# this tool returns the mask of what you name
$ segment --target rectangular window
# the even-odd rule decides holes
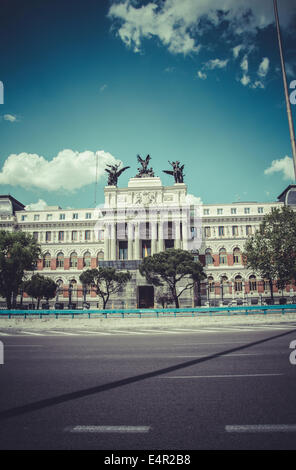
[[[219,236],[224,236],[224,226],[219,226],[218,228],[218,232]]]
[[[59,231],[58,234],[58,241],[64,241],[64,231]]]
[[[190,228],[191,232],[191,239],[195,239],[197,236],[197,229],[196,227],[192,227]]]
[[[238,236],[238,226],[232,226],[232,235],[234,236]]]
[[[73,219],[77,220],[78,218],[78,213],[73,213],[72,215],[72,219]]]
[[[258,213],[261,214],[265,211],[264,210],[263,207],[258,207]]]
[[[205,215],[209,215],[209,209],[204,209],[203,214]]]
[[[104,239],[104,230],[99,230],[98,233],[98,240],[103,241]]]
[[[142,258],[144,258],[151,255],[151,241],[149,240],[143,240],[142,243]],[[171,240],[172,242],[174,241],[172,240]]]
[[[49,221],[52,220],[52,214],[47,214],[46,219],[47,220]]]
[[[27,215],[22,215],[21,217],[21,221],[26,221],[27,219]]]
[[[62,212],[59,216],[59,220],[65,220],[65,214],[63,213]]]
[[[128,256],[128,242],[126,241],[119,241],[119,260],[126,260]]]
[[[90,241],[90,239],[91,231],[89,230],[85,230],[85,239],[86,241]]]
[[[246,214],[250,214],[250,208],[244,208],[244,213]]]
[[[38,215],[40,214],[35,214],[34,217],[34,221],[39,221],[40,216]]]
[[[204,233],[206,238],[209,238],[211,235],[211,228],[208,226],[207,225],[204,229]]]
[[[231,214],[235,215],[237,213],[237,209],[235,208],[231,208]]]
[[[38,232],[33,232],[33,238],[36,240],[38,240]]]
[[[51,240],[51,232],[49,231],[46,232],[46,237],[45,238],[47,242],[50,242]]]
[[[86,219],[91,219],[91,213],[86,213],[85,216]]]
[[[72,241],[77,241],[77,231],[72,231],[72,238],[71,236]]]
[[[217,214],[219,215],[223,214],[223,210],[224,209],[220,208],[218,209],[217,210]]]

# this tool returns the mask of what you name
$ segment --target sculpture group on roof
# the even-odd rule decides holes
[[[105,170],[108,174],[108,186],[117,186],[119,176],[127,169],[131,167],[128,166],[124,167],[119,170],[121,163],[107,166]],[[137,159],[141,166],[138,168],[138,172],[135,177],[137,178],[154,177],[154,172],[152,168],[148,168],[149,163],[151,159],[150,155],[147,155],[145,159],[142,159],[140,155],[137,155]],[[183,175],[184,163],[181,167],[179,161],[172,162],[168,161],[173,168],[173,170],[163,170],[164,173],[174,176],[175,183],[184,183],[184,173]]]

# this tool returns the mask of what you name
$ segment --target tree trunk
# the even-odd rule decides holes
[[[11,300],[12,292],[8,292],[10,293],[7,293],[6,297],[7,309],[10,310],[11,310],[12,306]]]
[[[271,294],[271,299],[273,305],[274,303],[273,288],[273,280],[271,279],[269,279],[270,290]]]

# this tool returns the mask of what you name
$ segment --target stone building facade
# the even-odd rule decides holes
[[[147,283],[138,271],[138,267],[144,257],[172,247],[191,251],[195,258],[203,263],[207,278],[201,285],[200,291],[185,291],[180,300],[181,306],[188,307],[199,305],[228,305],[265,303],[270,296],[268,283],[242,264],[242,254],[246,239],[257,230],[263,217],[274,207],[290,204],[295,207],[296,185],[291,185],[279,196],[279,200],[273,203],[237,202],[230,204],[203,204],[196,198],[187,194],[187,186],[183,183],[176,183],[171,186],[163,186],[160,177],[130,178],[127,188],[105,186],[105,202],[102,206],[86,209],[63,209],[58,206],[48,207],[44,210],[28,210],[11,196],[0,196],[0,230],[20,230],[32,234],[41,246],[42,256],[35,269],[45,276],[50,276],[59,286],[57,297],[50,302],[51,307],[60,302],[66,308],[70,301],[76,308],[81,308],[85,299],[92,308],[103,308],[100,299],[92,290],[84,291],[79,280],[80,274],[86,269],[102,266],[113,266],[121,270],[129,270],[133,277],[121,294],[111,299],[107,308],[140,308],[160,306],[156,299],[160,291]],[[275,297],[279,303],[283,297],[289,303],[296,295],[294,286],[289,286],[284,292],[275,289]],[[24,298],[24,303],[32,303],[32,299]]]

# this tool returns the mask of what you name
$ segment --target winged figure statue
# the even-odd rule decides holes
[[[174,176],[175,182],[178,183],[183,183],[184,181],[184,173],[183,175],[184,163],[181,167],[179,161],[173,162],[168,161],[173,168],[173,170],[163,170],[164,173]]]
[[[140,155],[137,155],[137,159],[140,164],[141,164],[141,168],[138,168],[138,175],[137,173],[136,177],[154,177],[154,172],[152,168],[150,169],[148,169],[149,162],[151,159],[150,155],[147,155],[145,159],[142,159]]]
[[[111,169],[106,168],[105,170],[108,174],[108,186],[117,186],[118,179],[121,174],[130,167],[129,166],[123,167],[123,168],[119,170],[120,164],[117,164],[113,165],[106,165]]]

